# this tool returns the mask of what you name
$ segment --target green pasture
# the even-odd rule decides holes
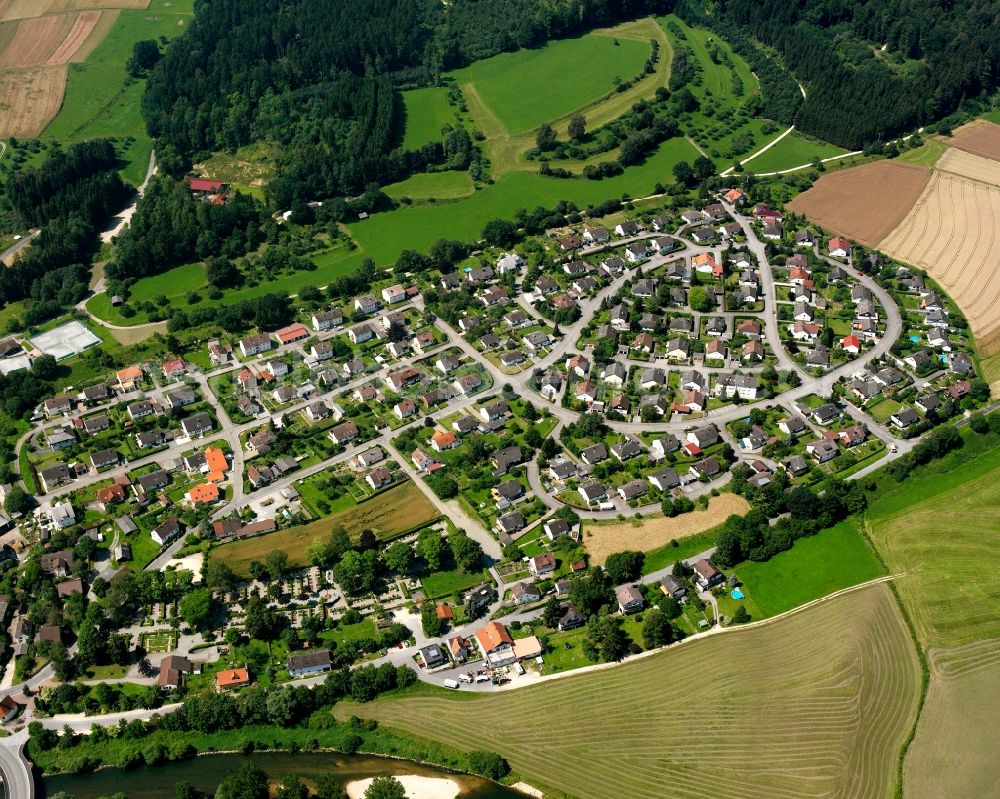
[[[440,87],[429,87],[406,91],[402,93],[406,117],[405,130],[402,146],[405,150],[419,149],[422,145],[430,141],[438,141],[442,139],[441,129],[443,125],[454,122],[456,118],[456,110],[448,104],[446,97],[447,89]]]
[[[465,198],[472,194],[474,190],[473,182],[467,172],[453,171],[431,173],[417,173],[405,180],[384,187],[385,193],[397,200],[403,197],[408,197],[414,200],[445,200]]]
[[[500,54],[449,74],[460,85],[473,82],[477,91],[512,134],[521,133],[581,108],[615,88],[614,78],[631,79],[639,73],[650,53],[648,45],[638,41],[595,35],[588,35],[577,38],[553,41],[540,48]]]
[[[744,168],[748,171],[758,174],[788,169],[808,164],[816,157],[822,159],[846,153],[842,148],[793,132],[762,154],[744,163]]]

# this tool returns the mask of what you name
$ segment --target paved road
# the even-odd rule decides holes
[[[0,254],[0,263],[9,264],[17,253],[39,235],[40,231],[39,229],[24,236]]]

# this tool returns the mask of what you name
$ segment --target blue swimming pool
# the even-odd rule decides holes
[[[918,343],[920,340],[920,336],[916,335],[911,335],[910,338],[911,342]]]
[[[744,598],[745,596],[741,590],[737,588],[732,591],[731,595],[733,599],[739,600]]]

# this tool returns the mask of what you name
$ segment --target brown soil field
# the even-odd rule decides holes
[[[600,524],[585,524],[584,543],[594,563],[603,564],[610,554],[627,550],[648,552],[668,544],[672,540],[685,538],[708,530],[720,524],[731,514],[745,514],[751,507],[742,497],[729,493],[724,493],[719,496],[711,498],[708,509],[694,511],[673,517],[658,517],[644,520],[638,526],[628,522],[606,525]]]
[[[46,63],[52,65],[67,63],[72,60],[78,51],[91,35],[103,15],[101,11],[85,11],[78,14],[66,36],[50,55]]]
[[[78,14],[58,14],[20,21],[16,34],[8,46],[0,56],[0,65],[11,67],[28,67],[46,65],[50,57],[60,46],[73,28]]]
[[[7,20],[32,18],[50,14],[100,9],[137,9],[142,10],[148,8],[150,0],[0,0],[0,19]]]
[[[939,797],[970,797],[995,795],[1000,779],[1000,762],[995,755],[995,744],[991,736],[982,733],[992,727],[1000,710],[1000,640],[992,639],[949,650],[935,650],[930,653],[932,674],[928,692],[915,735],[904,762],[904,798],[909,799],[935,799]]]
[[[52,66],[18,70],[0,70],[0,138],[19,137],[31,137],[39,135],[60,108],[65,90],[67,72],[65,66]]]
[[[929,171],[916,165],[885,160],[871,163],[825,175],[812,187],[795,198],[787,205],[790,210],[805,215],[811,220],[827,229],[872,247],[897,226],[920,196],[929,178]]]
[[[981,157],[1000,160],[1000,126],[985,120],[974,120],[955,131],[953,137],[947,141],[949,146]]]
[[[967,317],[973,334],[980,341],[996,340],[1000,327],[1000,237],[997,233],[1000,222],[1000,187],[966,178],[951,172],[936,170],[924,193],[897,228],[881,242],[880,248],[899,260],[926,269],[941,285]],[[976,156],[954,154],[964,162]],[[949,153],[941,159],[953,160],[953,155]]]

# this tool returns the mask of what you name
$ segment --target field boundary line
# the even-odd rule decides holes
[[[738,162],[741,167],[743,167],[750,162],[774,146],[790,134],[795,130],[795,125],[793,124],[777,137],[752,154]],[[719,174],[722,178],[731,175],[735,170],[736,166],[731,166]]]
[[[544,675],[530,681],[500,687],[498,693],[516,690],[555,680],[573,677],[583,674],[611,669],[655,655],[671,651],[676,647],[707,638],[733,632],[758,628],[777,622],[844,595],[880,584],[891,582],[906,575],[905,571],[880,577],[838,590],[771,617],[741,625],[723,627],[718,625],[704,632],[695,634],[668,646],[651,649],[616,662],[595,664],[555,674]]]

